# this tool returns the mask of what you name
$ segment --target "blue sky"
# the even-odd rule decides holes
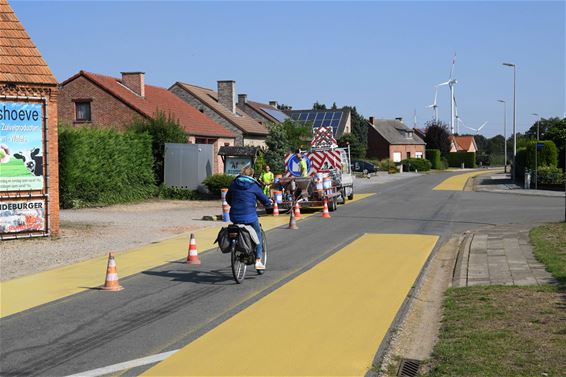
[[[145,71],[147,84],[168,87],[178,80],[216,89],[216,80],[236,79],[236,90],[259,102],[274,100],[290,105],[295,109],[310,108],[315,101],[328,104],[355,105],[365,117],[391,118],[401,116],[411,126],[415,108],[419,127],[433,116],[425,107],[433,102],[434,85],[447,80],[453,55],[457,53],[455,73],[458,83],[455,90],[460,115],[468,126],[476,128],[485,121],[490,121],[482,131],[487,137],[503,133],[503,105],[495,101],[500,98],[508,101],[508,136],[511,132],[513,71],[500,63],[507,61],[517,64],[517,131],[525,131],[534,121],[534,111],[544,117],[565,116],[565,3],[561,1],[545,2],[535,1],[353,2],[234,2],[62,1],[40,2],[11,0],[10,3],[60,82],[82,69],[119,78],[121,71]],[[446,86],[439,91],[439,119],[450,122],[450,96]]]

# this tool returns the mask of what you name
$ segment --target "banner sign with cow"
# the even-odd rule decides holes
[[[42,105],[38,103],[0,102],[0,192],[15,191],[44,190],[43,166],[43,114]]]
[[[0,201],[0,233],[38,232],[36,231],[46,232],[45,209],[45,200],[41,199],[36,200],[14,201],[6,202]]]

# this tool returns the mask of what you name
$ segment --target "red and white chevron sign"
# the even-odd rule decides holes
[[[306,153],[306,157],[310,160],[310,164],[309,175],[311,176],[317,173],[322,172],[322,173],[327,172],[332,168],[339,170],[341,170],[342,166],[340,150],[326,150],[324,151],[313,151]],[[289,160],[294,154],[287,154],[285,157],[285,166],[287,166]],[[291,176],[290,172],[286,171],[284,176],[287,177]]]
[[[314,174],[318,172],[328,172],[332,168],[339,170],[342,168],[341,158],[339,150],[328,150],[324,151],[313,151],[308,154],[308,156],[311,162],[311,165],[309,173],[310,175]]]
[[[337,147],[337,143],[333,135],[333,131],[332,127],[320,127],[314,129],[313,140],[311,141],[311,145],[312,149],[331,149]]]

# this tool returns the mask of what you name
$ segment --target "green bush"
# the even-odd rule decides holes
[[[223,188],[228,188],[231,184],[235,177],[233,176],[222,174],[215,174],[208,177],[202,182],[210,191],[215,197],[220,197],[220,190]]]
[[[142,200],[154,196],[156,192],[155,178],[153,172],[153,161],[151,147],[151,138],[147,134],[123,133],[109,129],[81,128],[74,128],[62,126],[59,130],[59,174],[60,204],[62,208],[68,208],[112,204]]]
[[[393,173],[393,169],[396,174],[397,170],[395,163],[391,160],[389,159],[385,159],[380,161],[379,162],[379,166],[380,170],[390,172],[388,173]]]
[[[537,163],[536,163],[539,167],[543,166],[547,166],[556,167],[558,160],[558,151],[553,141],[546,140],[544,141],[540,141],[538,142],[544,144],[543,148],[538,151],[538,156],[536,156]],[[534,170],[535,166],[535,150],[537,142],[533,140],[533,141],[528,142],[526,150],[526,166],[530,169]]]
[[[426,159],[431,162],[431,168],[434,169],[441,169],[441,153],[439,149],[426,149],[425,152]]]
[[[564,183],[564,175],[561,168],[554,167],[548,166],[538,167],[537,178],[537,184],[546,184],[555,185]]]
[[[164,163],[165,143],[186,143],[188,136],[184,130],[177,121],[170,116],[166,117],[163,112],[157,111],[153,119],[136,119],[129,127],[130,130],[139,134],[150,134],[152,142],[152,150],[154,161],[154,170],[157,183],[160,184],[164,181]]]
[[[429,171],[431,168],[431,163],[429,160],[420,158],[410,158],[406,159],[401,162],[403,166],[403,171]]]
[[[206,199],[206,196],[198,192],[198,190],[185,189],[179,188],[162,186],[159,191],[158,197],[163,199],[186,200],[199,200]]]
[[[518,148],[517,151],[515,158],[515,166],[512,166],[512,172],[513,176],[514,176],[521,181],[523,181],[524,177],[525,170],[526,168],[527,154],[526,148],[522,147],[523,148]]]
[[[448,160],[444,157],[441,158],[441,163],[440,170],[444,170],[448,169],[449,165],[448,164]]]
[[[472,168],[476,167],[476,152],[456,152],[454,153],[448,153],[446,156],[448,163],[449,167],[460,167],[463,162],[465,168]]]

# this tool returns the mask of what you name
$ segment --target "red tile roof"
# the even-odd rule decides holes
[[[210,89],[184,83],[178,82],[177,85],[195,96],[203,102],[214,111],[223,117],[235,126],[246,133],[258,135],[267,135],[268,131],[267,128],[242,111],[241,113],[236,114],[232,113],[229,109],[219,103],[217,92]]]
[[[161,111],[179,121],[180,125],[192,136],[209,136],[234,138],[235,136],[231,131],[218,124],[211,119],[194,108],[166,89],[149,85],[145,85],[145,96],[141,97],[123,85],[120,80],[116,78],[88,72],[81,71],[61,84],[63,86],[77,78],[83,76],[138,112],[147,117],[153,117],[157,111]]]
[[[454,142],[455,146],[458,151],[470,151],[471,147],[475,142],[474,137],[472,136],[457,136],[453,135],[449,138]]]
[[[56,85],[57,81],[21,23],[6,0],[0,0],[0,82],[6,82],[32,84],[41,84]]]

